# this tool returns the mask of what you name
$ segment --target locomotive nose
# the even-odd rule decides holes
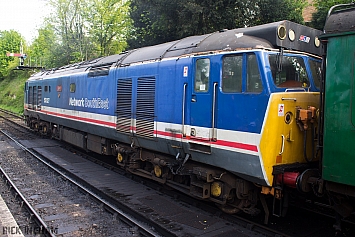
[[[306,163],[314,158],[315,144],[315,131],[317,131],[317,110],[319,102],[319,92],[286,92],[284,93],[276,93],[271,96],[265,117],[264,124],[261,136],[260,147],[261,159],[265,168],[269,183],[272,184],[274,179],[273,170],[275,166],[295,164],[296,163]]]

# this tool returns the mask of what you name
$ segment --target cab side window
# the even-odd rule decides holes
[[[247,92],[261,92],[263,89],[260,74],[258,66],[257,59],[255,54],[248,54],[247,57]]]
[[[321,76],[321,63],[320,61],[316,61],[312,59],[310,59],[309,62],[310,67],[315,86],[319,89],[320,88]]]
[[[242,92],[242,73],[243,59],[243,55],[239,55],[235,56],[228,56],[223,58],[222,80],[222,91],[225,92]]]
[[[195,82],[194,84],[195,92],[207,92],[209,88],[210,72],[210,60],[206,58],[204,59],[198,59],[196,62],[195,78]]]

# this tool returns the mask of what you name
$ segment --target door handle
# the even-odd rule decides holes
[[[192,95],[191,103],[192,102],[196,102],[197,101],[196,96],[197,95]]]

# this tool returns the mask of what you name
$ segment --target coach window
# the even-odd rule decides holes
[[[263,89],[260,74],[258,66],[257,59],[255,54],[248,54],[247,57],[247,92],[255,92],[257,93],[262,91]]]
[[[242,71],[243,59],[243,55],[239,55],[235,56],[228,56],[223,58],[222,80],[222,91],[225,92],[242,92]]]
[[[196,92],[207,92],[209,88],[210,67],[210,60],[206,58],[204,59],[198,59],[196,62],[195,80],[195,84],[194,87]]]
[[[71,93],[75,92],[76,88],[76,87],[75,83],[71,83],[70,86],[70,92],[73,92]]]

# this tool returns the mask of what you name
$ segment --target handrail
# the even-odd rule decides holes
[[[216,140],[215,133],[215,117],[216,101],[216,97],[217,91],[216,91],[218,83],[215,82],[214,85],[213,96],[212,113],[212,140]]]
[[[186,93],[187,83],[184,83],[183,90],[183,94],[182,109],[182,130],[181,134],[182,132],[182,137],[186,137],[185,128],[185,109],[186,97]]]
[[[281,152],[280,150],[279,155],[283,154],[284,150],[284,146],[285,136],[283,135],[281,135],[282,140],[281,147]]]
[[[297,101],[297,98],[288,98],[282,97],[281,99],[282,101],[287,100],[293,101]]]
[[[340,4],[332,6],[329,10],[327,15],[326,20],[327,20],[332,13],[333,10],[338,7],[343,7],[354,6],[355,4],[355,2],[350,2],[352,3],[344,4]]]

